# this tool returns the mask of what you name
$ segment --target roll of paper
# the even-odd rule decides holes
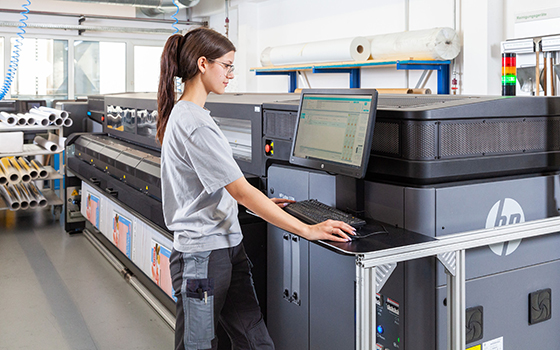
[[[40,162],[36,160],[31,160],[31,164],[39,173],[39,178],[45,178],[48,176],[48,172]]]
[[[65,119],[68,117],[68,112],[67,112],[63,110],[56,109],[43,106],[42,106],[38,108],[39,110],[47,112],[54,114],[58,117]]]
[[[48,126],[50,123],[48,117],[38,116],[40,115],[34,114],[35,123],[38,125],[44,126]],[[28,115],[33,115],[30,113],[28,113]]]
[[[455,58],[459,54],[461,47],[460,39],[453,28],[444,27],[424,30],[411,31],[371,36],[367,37],[371,43],[370,50],[372,59],[377,60],[406,60],[411,59],[420,60],[424,59],[433,60],[450,60]]]
[[[36,136],[34,139],[35,144],[36,143],[47,150],[51,152],[57,152],[62,151],[60,147],[57,143],[47,140],[44,138],[40,136]]]
[[[58,126],[62,126],[64,123],[64,119],[60,117],[57,116],[53,122],[51,123],[54,125]]]
[[[9,206],[10,210],[14,211],[20,209],[21,206],[15,191],[8,186],[6,185],[2,185],[4,186],[0,186],[0,192]]]
[[[27,125],[27,119],[23,114],[19,113],[18,115],[17,113],[17,125],[22,126]]]
[[[28,113],[26,114],[20,113],[19,112],[18,117],[25,119],[26,123],[22,125],[35,125],[36,121],[33,114]]]
[[[34,108],[29,111],[30,114],[33,114],[41,116],[47,118],[50,122],[54,122],[57,117],[57,115],[53,113],[47,111],[43,111],[36,108]]]
[[[1,113],[0,111],[0,120],[8,125],[12,126],[16,124],[17,122],[17,117],[12,114],[7,113],[2,111]]]
[[[38,206],[40,207],[44,207],[48,204],[46,199],[40,190],[36,187],[34,183],[30,183],[26,185],[31,195],[33,195],[38,202]]]
[[[39,171],[29,163],[29,161],[23,157],[18,157],[17,161],[22,168],[23,169],[29,174],[32,180],[37,179],[39,176]]]
[[[49,133],[48,136],[48,141],[50,141],[56,143],[61,149],[64,148],[66,138],[64,137],[60,137],[56,134],[52,133]]]
[[[273,47],[268,47],[261,53],[261,64],[264,66],[275,66],[301,64],[323,62],[357,61],[362,61],[367,60],[370,55],[369,49],[370,43],[366,38],[362,37],[347,38],[323,41]]]
[[[9,158],[5,157],[0,159],[0,167],[2,167],[2,170],[8,179],[10,183],[16,183],[20,181],[20,175],[16,168],[14,167],[13,166]]]
[[[73,120],[69,117],[65,119],[64,118],[63,124],[65,127],[69,127],[73,125]]]

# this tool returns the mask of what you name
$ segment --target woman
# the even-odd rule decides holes
[[[354,229],[345,223],[330,220],[316,225],[306,225],[279,208],[291,201],[267,197],[247,182],[233,158],[229,143],[204,107],[208,93],[222,94],[233,75],[235,47],[227,38],[209,28],[196,28],[182,36],[177,34],[170,37],[163,50],[158,95],[157,137],[162,146],[161,167],[163,208],[166,224],[174,234],[174,242],[170,260],[170,267],[177,304],[177,316],[175,340],[176,349],[191,350],[217,348],[214,330],[219,320],[230,337],[234,349],[274,349],[254,293],[249,263],[242,244],[242,235],[237,216],[237,203],[241,204],[272,224],[310,240],[348,241]],[[184,84],[184,92],[175,104],[175,77],[181,78]]]

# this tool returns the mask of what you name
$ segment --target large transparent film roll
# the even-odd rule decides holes
[[[370,41],[370,51],[373,60],[386,60],[390,59],[397,60],[406,60],[411,59],[420,60],[424,59],[435,60],[449,60],[453,59],[459,54],[461,47],[460,39],[453,28],[444,27],[430,29],[395,33],[371,36],[367,37]]]
[[[369,55],[369,41],[363,37],[348,38],[306,43],[297,44],[273,47],[267,47],[261,54],[261,64],[264,66],[275,66],[299,64],[323,62],[358,61],[363,61],[368,59]]]

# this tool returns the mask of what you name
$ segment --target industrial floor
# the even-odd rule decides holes
[[[56,221],[49,209],[34,211],[0,211],[0,350],[25,349],[57,350],[98,349],[172,349],[174,336],[171,329],[148,304],[119,274],[82,234],[70,235],[64,231],[62,222]]]

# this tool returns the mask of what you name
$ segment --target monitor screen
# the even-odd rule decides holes
[[[363,179],[365,174],[371,148],[377,104],[377,91],[372,89],[320,90],[309,89],[302,92],[290,159],[290,163]]]

